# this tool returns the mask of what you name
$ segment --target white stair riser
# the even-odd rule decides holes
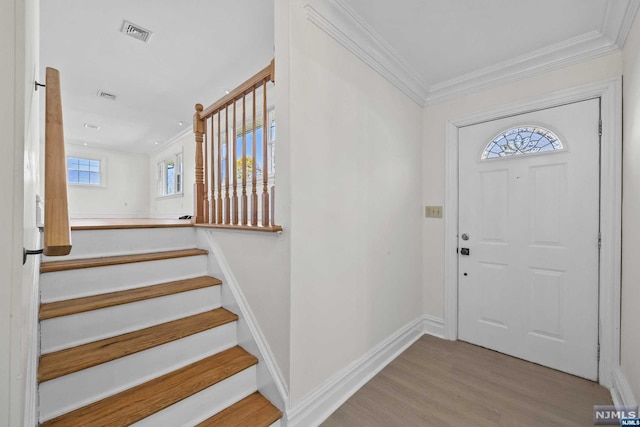
[[[135,288],[182,279],[206,275],[207,267],[207,259],[206,255],[188,257],[99,267],[45,273],[40,276],[41,302],[43,303]]]
[[[41,350],[43,354],[91,342],[174,320],[220,307],[220,292],[219,285],[195,290],[92,311],[56,318],[41,321]]]
[[[196,247],[196,230],[190,226],[182,228],[158,228],[136,229],[96,230],[78,230],[72,232],[72,249],[69,255],[61,257],[43,257],[43,261],[53,261],[70,259],[151,252],[191,248]]]
[[[236,402],[256,391],[256,374],[255,365],[219,383],[200,392],[132,425],[136,427],[181,426],[193,426],[219,412]]]
[[[61,377],[40,384],[40,416],[42,422],[145,382],[236,345],[236,323],[232,322],[197,334],[118,359]]]

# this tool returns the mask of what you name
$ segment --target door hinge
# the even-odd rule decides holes
[[[598,236],[598,249],[601,249],[602,241],[601,234],[599,231]]]
[[[598,342],[597,349],[597,360],[599,363],[600,359],[600,345]]]
[[[599,136],[602,136],[602,132],[603,126],[601,118],[599,121],[598,132],[599,132]]]

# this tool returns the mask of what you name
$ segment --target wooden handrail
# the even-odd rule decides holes
[[[233,103],[233,101],[241,99],[245,95],[251,93],[257,84],[259,84],[266,79],[275,82],[274,70],[276,66],[273,59],[269,65],[248,79],[224,97],[214,103],[202,111],[199,116],[202,119],[209,117],[216,113],[227,105]]]
[[[48,256],[61,256],[68,255],[71,250],[71,233],[68,208],[66,158],[64,144],[63,120],[59,71],[55,69],[46,67],[46,92],[45,155],[45,186],[44,249],[44,254]]]
[[[254,229],[259,228],[263,231],[278,231],[282,228],[274,224],[273,216],[274,190],[273,185],[269,196],[269,178],[273,179],[273,164],[268,161],[272,156],[268,149],[269,131],[268,119],[267,88],[269,82],[275,82],[274,72],[275,66],[273,59],[269,65],[244,82],[225,96],[205,109],[201,104],[196,104],[195,109],[193,127],[196,142],[195,189],[195,224],[221,228]],[[258,171],[261,167],[262,190],[258,196]],[[257,131],[262,128],[262,141],[257,141]],[[262,162],[258,161],[258,152],[262,157]],[[241,150],[237,150],[235,146],[241,144]],[[261,195],[263,203],[258,203]],[[260,89],[263,96],[258,97]]]

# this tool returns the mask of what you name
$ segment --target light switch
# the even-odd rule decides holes
[[[425,206],[425,217],[428,218],[442,218],[442,206]]]

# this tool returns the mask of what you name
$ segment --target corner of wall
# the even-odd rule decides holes
[[[245,349],[258,357],[259,361],[257,369],[259,391],[283,411],[288,407],[289,401],[288,385],[271,348],[242,289],[239,284],[225,256],[222,248],[215,240],[211,230],[197,229],[198,246],[209,250],[208,263],[208,271],[222,280],[222,303],[224,307],[229,309],[239,315],[238,326],[238,341]]]

